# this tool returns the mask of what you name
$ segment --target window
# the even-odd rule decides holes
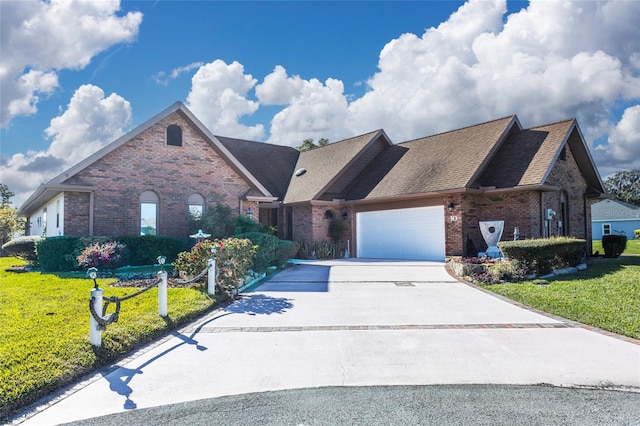
[[[605,235],[610,235],[611,233],[611,225],[609,224],[603,224],[602,227],[602,234]]]
[[[182,130],[180,126],[172,124],[167,127],[167,133],[166,135],[167,145],[176,146],[182,146]]]
[[[145,191],[140,196],[140,235],[157,235],[158,219],[158,197],[156,193],[152,191]]]
[[[201,218],[204,213],[205,200],[203,196],[199,194],[195,193],[188,197],[188,210],[190,215],[192,219],[197,219]]]
[[[568,236],[570,231],[569,228],[569,222],[568,199],[568,195],[564,190],[560,196],[560,206],[561,210],[560,215],[560,220],[558,224],[559,228],[558,230],[559,235]]]
[[[60,200],[57,200],[56,203],[56,228],[59,228],[60,226]]]

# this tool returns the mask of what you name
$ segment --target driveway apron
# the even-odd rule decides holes
[[[134,409],[243,393],[328,386],[462,384],[549,384],[559,386],[602,387],[640,391],[640,345],[633,341],[590,330],[582,325],[527,309],[452,278],[440,262],[386,262],[354,259],[303,263],[282,271],[232,304],[150,346],[68,390],[55,396],[37,410],[16,421],[28,425],[55,424]]]

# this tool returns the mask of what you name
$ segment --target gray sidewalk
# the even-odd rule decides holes
[[[276,390],[337,386],[462,384],[539,384],[640,389],[640,346],[519,307],[453,279],[441,264],[417,262],[391,262],[335,261],[299,265],[282,272],[235,303],[151,346],[74,388],[22,423],[26,425],[50,425],[130,410],[215,397]]]

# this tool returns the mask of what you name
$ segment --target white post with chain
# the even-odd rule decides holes
[[[88,275],[94,282],[94,288],[92,289],[90,294],[93,305],[93,310],[99,314],[97,315],[102,315],[103,294],[103,290],[99,288],[96,279],[98,270],[95,268],[90,268],[88,271]],[[101,347],[102,343],[102,331],[97,321],[90,311],[90,343],[97,347]]]
[[[209,295],[215,295],[216,277],[216,265],[215,258],[216,248],[212,246],[211,250],[212,252],[211,257],[208,261],[207,286],[207,291]]]
[[[167,300],[167,282],[168,276],[167,272],[163,270],[157,273],[161,281],[158,284],[158,309],[159,315],[165,317],[168,315]]]

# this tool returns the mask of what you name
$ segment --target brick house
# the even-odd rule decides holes
[[[340,244],[350,247],[352,257],[441,260],[450,255],[472,255],[486,247],[477,222],[485,220],[505,220],[503,239],[511,239],[517,227],[521,238],[537,238],[554,235],[570,235],[591,241],[591,200],[604,194],[603,186],[575,119],[523,130],[516,115],[394,145],[382,129],[305,152],[286,147],[213,135],[180,101],[40,187],[20,208],[18,214],[29,220],[28,233],[34,235],[108,236],[147,233],[186,238],[190,212],[202,212],[220,203],[230,206],[237,214],[245,214],[277,228],[280,238],[311,242],[328,238],[327,231],[331,219],[342,220],[346,228]]]

